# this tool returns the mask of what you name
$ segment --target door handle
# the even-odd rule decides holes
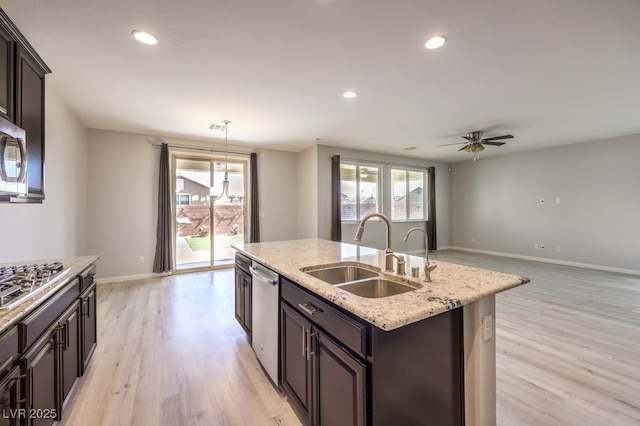
[[[277,281],[267,277],[259,273],[256,269],[251,266],[250,271],[253,277],[263,280],[272,285],[276,285]]]

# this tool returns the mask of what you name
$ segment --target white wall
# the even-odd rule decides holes
[[[457,247],[526,257],[541,258],[559,262],[591,265],[616,270],[640,271],[640,246],[638,218],[640,214],[640,134],[618,138],[564,146],[453,164],[451,178],[452,244]],[[544,249],[535,249],[533,244],[545,245]],[[556,252],[556,246],[560,246],[562,251]],[[555,198],[560,198],[560,204],[556,204]]]
[[[393,156],[362,151],[344,149],[326,146],[318,146],[318,202],[318,238],[330,239],[331,233],[331,157],[339,154],[342,158],[369,161],[386,164],[413,166],[424,168],[434,166],[436,171],[436,226],[438,247],[445,247],[450,245],[449,206],[449,173],[447,164],[421,159],[399,156]],[[415,222],[394,222],[392,226],[392,247],[394,251],[403,252],[415,251],[424,249],[424,237],[412,234],[407,242],[402,241],[404,236],[409,229],[420,225]],[[371,222],[367,227],[362,240],[362,245],[384,249],[386,242],[383,223]],[[390,217],[390,168],[386,166],[383,172],[389,174],[383,180],[383,213]],[[357,224],[344,224],[342,230],[344,242],[354,243],[353,238],[357,228]]]
[[[87,235],[87,184],[88,176],[87,153],[87,130],[54,92],[47,88],[45,108],[45,199],[42,204],[0,204],[0,221],[2,228],[0,239],[0,263],[8,262],[31,261],[92,254],[88,252]]]
[[[261,241],[271,241],[295,239],[297,231],[297,211],[298,207],[297,186],[297,166],[295,153],[271,150],[258,150],[258,182],[260,209],[260,227]]]
[[[152,272],[156,240],[158,176],[160,148],[152,145],[148,141],[159,141],[157,137],[137,134],[91,129],[89,133],[89,157],[92,165],[90,181],[90,223],[91,235],[90,244],[91,252],[100,255],[97,274],[102,278],[143,276]],[[262,149],[258,154],[259,211],[262,217],[260,221],[262,241],[269,241],[296,238],[296,154]],[[221,148],[223,146],[199,142],[164,138],[163,141],[172,144]],[[142,264],[138,262],[141,255],[146,261]],[[229,145],[230,150],[239,149]]]
[[[318,151],[317,146],[313,146],[298,153],[297,158],[298,201],[297,212],[298,221],[297,238],[318,238],[318,165],[317,161]]]

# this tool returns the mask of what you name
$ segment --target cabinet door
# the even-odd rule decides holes
[[[59,408],[56,403],[59,368],[56,352],[57,338],[57,329],[50,333],[35,346],[26,360],[25,371],[25,382],[24,389],[27,413],[30,417],[28,424],[35,426],[49,426],[59,417]]]
[[[80,374],[84,374],[87,368],[89,362],[97,344],[97,320],[96,311],[97,305],[96,292],[97,288],[94,282],[91,289],[81,298],[81,334],[81,370]]]
[[[79,376],[79,316],[78,314],[79,302],[75,302],[72,306],[64,315],[59,322],[61,336],[60,337],[60,348],[62,375],[62,392],[61,397],[58,402],[58,406],[62,408],[67,397],[75,381]]]
[[[11,121],[13,121],[13,103],[14,81],[14,66],[13,59],[14,41],[8,32],[4,28],[0,27],[0,114]]]
[[[31,57],[22,48],[16,47],[16,91],[17,95],[16,102],[16,124],[26,131],[27,159],[27,171],[28,189],[30,197],[44,198],[44,163],[45,159],[44,144],[44,122],[45,118],[44,111],[44,74]]]
[[[281,303],[281,358],[282,384],[289,397],[289,401],[303,422],[307,425],[311,423],[311,408],[312,404],[311,391],[311,363],[309,359],[310,355],[308,348],[310,340],[309,335],[311,328],[310,322],[285,303]]]
[[[335,342],[320,331],[314,330],[313,335],[313,350],[314,416],[314,425],[346,426],[364,426],[366,422],[366,365],[338,346]]]
[[[243,294],[244,314],[243,318],[242,325],[246,332],[251,336],[252,318],[252,276],[244,272],[242,273],[243,279]]]
[[[235,304],[235,317],[239,324],[244,327],[243,323],[244,323],[245,302],[244,301],[244,284],[243,271],[236,267],[235,272],[235,298],[234,296]]]
[[[8,373],[4,374],[2,380],[0,380],[0,406],[1,404],[0,426],[17,426],[24,417],[24,412],[19,409],[25,409],[20,403],[20,371],[18,367],[13,367]],[[1,371],[4,373],[5,369]]]

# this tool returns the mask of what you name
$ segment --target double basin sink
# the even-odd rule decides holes
[[[392,279],[385,275],[377,268],[367,265],[354,262],[349,262],[329,265],[305,267],[300,271],[333,285],[341,289],[362,297],[371,298],[379,298],[391,296],[415,290],[421,287],[419,284],[413,286],[403,282],[399,279]]]

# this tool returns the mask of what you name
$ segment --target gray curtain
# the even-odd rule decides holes
[[[171,220],[172,216],[171,212],[172,198],[170,180],[170,174],[168,145],[164,142],[161,146],[159,175],[158,198],[157,235],[156,248],[153,268],[153,272],[160,273],[172,271],[172,231]]]
[[[249,209],[250,215],[249,237],[248,241],[251,243],[260,242],[259,212],[258,184],[257,161],[257,153],[251,153],[250,156],[250,202],[251,204]]]
[[[341,188],[340,165],[340,155],[334,155],[331,159],[331,235],[331,239],[338,242],[342,242],[341,213]]]
[[[427,230],[429,242],[429,250],[437,250],[436,225],[436,195],[435,172],[435,167],[429,167],[428,170],[428,209],[428,213]]]

